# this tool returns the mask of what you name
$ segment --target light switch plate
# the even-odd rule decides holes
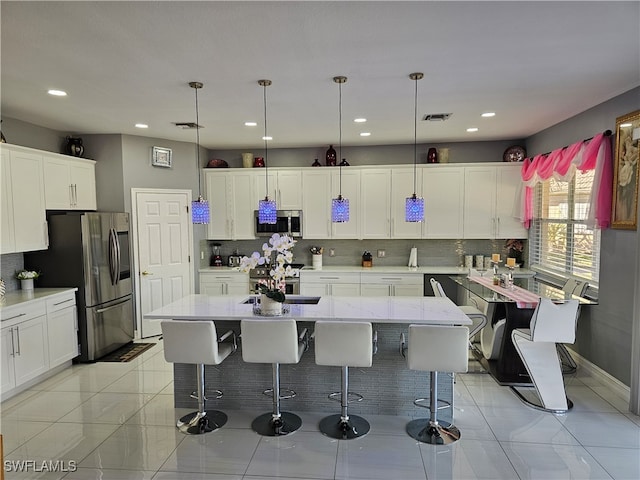
[[[386,251],[384,250],[378,250],[377,253],[377,257],[380,258],[384,258],[386,254]]]

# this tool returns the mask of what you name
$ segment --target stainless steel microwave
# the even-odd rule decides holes
[[[260,224],[258,218],[258,213],[257,209],[254,213],[255,236],[260,237],[268,237],[275,233],[286,234],[296,238],[302,238],[302,211],[298,210],[277,210],[277,219],[275,224]]]

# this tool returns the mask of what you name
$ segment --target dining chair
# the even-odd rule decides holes
[[[558,353],[562,366],[563,374],[568,374],[575,373],[577,369],[577,364],[564,344],[558,342],[557,347]],[[562,290],[567,293],[582,297],[586,292],[589,286],[588,281],[578,280],[574,278],[568,278],[562,288]]]
[[[514,329],[511,334],[511,339],[531,379],[540,401],[540,405],[526,398],[515,386],[510,387],[522,401],[535,408],[552,413],[565,413],[573,406],[572,402],[567,399],[561,368],[556,346],[557,343],[574,343],[579,301],[575,300],[569,300],[555,305],[549,298],[541,298],[535,309],[531,320],[529,329]]]

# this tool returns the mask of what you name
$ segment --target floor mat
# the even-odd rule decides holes
[[[154,343],[130,343],[107,355],[97,360],[99,362],[128,362],[135,358],[156,344]]]

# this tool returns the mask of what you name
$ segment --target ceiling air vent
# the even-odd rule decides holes
[[[443,121],[447,120],[451,117],[452,113],[439,113],[437,114],[426,114],[423,118],[423,120],[428,121]]]
[[[198,123],[192,122],[175,122],[174,124],[178,127],[184,129],[188,129],[205,128],[201,125],[196,124]]]

